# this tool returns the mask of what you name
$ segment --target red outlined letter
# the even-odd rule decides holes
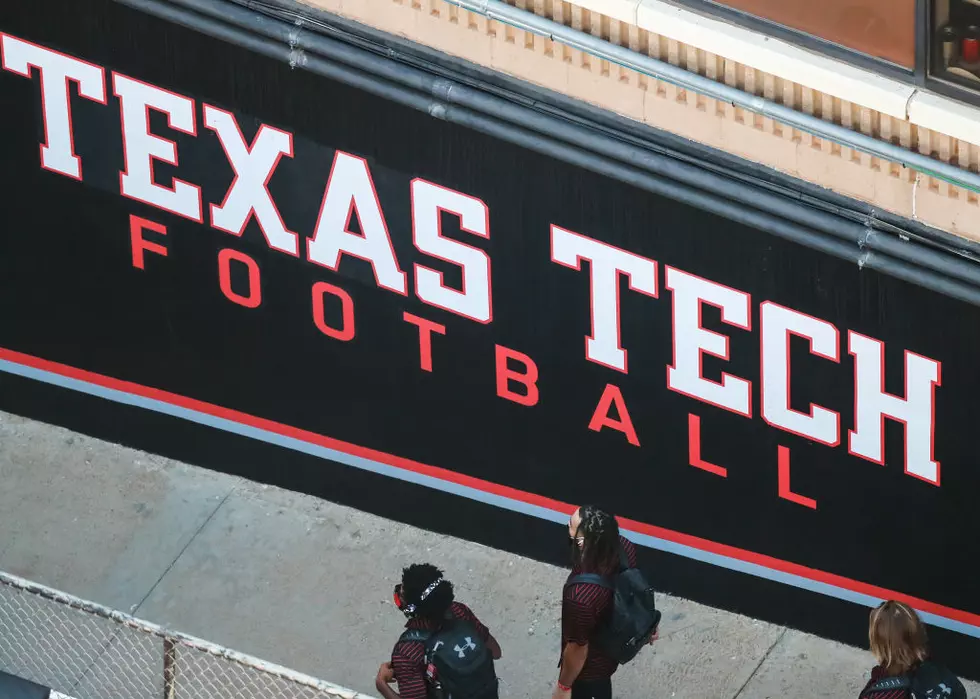
[[[167,234],[166,226],[130,214],[132,263],[135,268],[145,270],[143,250],[148,250],[164,257],[168,256],[167,248],[163,245],[145,240],[142,235],[143,230],[147,229],[163,235]]]
[[[307,256],[310,261],[334,271],[338,269],[342,254],[348,254],[371,263],[377,285],[401,295],[407,295],[406,275],[399,268],[387,227],[366,160],[338,150],[335,155],[314,234],[307,242]],[[362,231],[360,235],[349,231],[351,219],[355,212]]]
[[[403,316],[404,320],[417,326],[419,331],[420,355],[420,365],[423,371],[432,372],[432,362],[431,333],[435,332],[442,335],[446,335],[446,326],[414,315],[404,311]]]
[[[164,187],[154,182],[154,160],[177,166],[179,162],[177,148],[174,142],[150,133],[149,109],[167,114],[169,128],[197,137],[194,100],[117,73],[112,73],[114,94],[119,98],[123,138],[124,170],[120,175],[120,188],[123,196],[149,204],[199,223],[203,222],[200,188],[173,177],[173,188]]]
[[[779,497],[809,508],[816,510],[818,505],[815,500],[792,492],[790,480],[790,452],[788,448],[780,445],[778,448],[778,491]]]
[[[639,447],[640,443],[638,439],[624,400],[619,388],[612,384],[607,384],[589,424],[589,429],[598,432],[604,427],[610,427],[623,433],[631,445]],[[609,415],[609,407],[614,403],[616,408],[617,419]]]
[[[442,273],[418,264],[414,265],[416,294],[423,302],[485,324],[492,321],[491,264],[488,254],[482,250],[442,236],[441,225],[441,212],[451,213],[459,217],[461,230],[489,240],[489,212],[485,203],[481,200],[417,178],[411,181],[413,241],[419,251],[436,258],[459,266],[462,270],[462,292],[444,285]]]
[[[533,406],[537,404],[539,397],[539,392],[536,382],[538,378],[538,370],[534,361],[527,355],[500,345],[495,345],[496,383],[497,395],[501,397],[526,406]],[[508,360],[512,360],[522,363],[525,368],[525,372],[521,373],[508,368]],[[524,385],[526,391],[525,395],[510,390],[511,380]]]
[[[935,403],[935,387],[941,385],[941,362],[905,350],[905,398],[900,398],[884,391],[885,347],[883,342],[849,330],[848,334],[849,352],[854,358],[855,370],[855,429],[849,432],[849,453],[879,464],[884,464],[884,419],[888,417],[905,425],[905,473],[937,486],[940,485],[940,464],[934,457]]]
[[[671,390],[747,417],[751,417],[751,382],[723,372],[720,383],[703,378],[703,353],[729,361],[729,336],[703,329],[701,317],[702,304],[706,303],[721,309],[721,318],[724,323],[751,331],[750,296],[751,295],[667,266],[665,286],[672,291],[673,363],[667,369],[667,384]]]
[[[226,248],[220,251],[218,256],[219,280],[221,290],[228,299],[242,306],[249,308],[257,308],[261,303],[261,294],[260,271],[258,265],[250,256],[232,249]],[[243,296],[235,292],[232,288],[230,274],[230,260],[237,261],[247,266],[249,277],[249,285],[248,296]]]
[[[82,181],[82,164],[75,152],[69,88],[69,81],[74,82],[80,96],[103,105],[107,104],[104,68],[100,67],[22,40],[6,34],[0,34],[0,47],[2,55],[2,65],[5,70],[30,78],[32,66],[39,71],[45,141],[40,147],[40,160],[42,168],[65,175]]]
[[[329,337],[346,342],[354,338],[355,334],[355,325],[353,300],[347,292],[341,288],[322,281],[314,284],[312,288],[313,318],[317,327],[321,332]],[[324,316],[324,295],[328,293],[338,298],[342,305],[343,323],[342,328],[338,329],[327,325]]]
[[[694,414],[689,414],[688,422],[689,430],[689,464],[694,467],[704,470],[719,476],[727,478],[727,469],[706,461],[701,458],[701,440],[700,417]]]
[[[793,410],[791,404],[790,336],[795,335],[809,340],[811,354],[839,363],[839,331],[829,322],[791,310],[767,300],[760,307],[761,382],[760,389],[763,420],[770,425],[794,434],[834,447],[840,444],[839,413],[811,404],[809,414]]]
[[[581,270],[582,260],[590,262],[590,294],[592,326],[591,335],[586,337],[586,359],[627,374],[628,369],[627,352],[621,345],[619,285],[619,275],[624,274],[628,277],[630,289],[655,298],[658,294],[657,262],[553,225],[551,231],[552,261],[575,270]]]
[[[283,155],[293,157],[292,134],[262,124],[250,146],[246,142],[239,125],[232,113],[204,104],[203,115],[205,126],[214,131],[235,174],[234,179],[221,205],[210,205],[211,227],[240,237],[253,214],[269,246],[274,249],[295,256],[299,255],[298,235],[287,229],[267,187]]]

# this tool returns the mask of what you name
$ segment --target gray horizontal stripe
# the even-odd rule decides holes
[[[463,497],[548,521],[565,524],[569,515],[550,509],[347,453],[198,411],[54,373],[5,360],[0,360],[0,371],[20,376],[116,402],[149,410],[346,465]],[[629,539],[642,546],[674,554],[868,607],[878,606],[882,599],[826,583],[641,533],[624,530]],[[980,639],[980,627],[926,612],[919,612],[925,622]]]

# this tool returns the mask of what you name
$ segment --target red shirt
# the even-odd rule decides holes
[[[402,699],[425,699],[427,695],[427,688],[425,672],[425,644],[420,641],[400,641],[393,647],[391,663],[398,689],[398,693]],[[452,602],[451,611],[454,618],[468,622],[474,626],[481,639],[486,643],[490,636],[489,630],[479,620],[467,606],[458,602]],[[436,630],[440,623],[423,619],[410,619],[406,624],[406,629]]]
[[[589,644],[587,659],[577,679],[582,680],[593,680],[611,677],[618,668],[618,663],[613,659],[602,652],[597,645],[589,643],[596,631],[607,618],[612,608],[613,591],[599,585],[587,583],[578,583],[564,587],[562,607],[562,651],[568,642],[582,645]],[[630,568],[636,567],[636,550],[632,543],[621,536],[620,542],[627,556]],[[570,575],[587,572],[574,567]]]

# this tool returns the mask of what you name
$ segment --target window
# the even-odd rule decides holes
[[[667,0],[800,46],[901,81],[975,105],[980,106],[980,0]]]
[[[912,70],[916,67],[916,0],[707,0],[708,4],[724,6],[845,48]],[[980,0],[976,0],[975,8],[980,15]],[[965,3],[972,0],[958,0]]]
[[[931,73],[935,76],[966,87],[980,90],[980,0],[935,0],[932,4],[931,51]]]

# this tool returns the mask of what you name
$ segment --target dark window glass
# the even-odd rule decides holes
[[[931,46],[931,72],[935,75],[974,89],[980,88],[980,0],[936,0],[933,4],[933,20]]]
[[[911,69],[915,68],[915,0],[709,0],[709,4],[722,5],[819,38],[862,53]]]

